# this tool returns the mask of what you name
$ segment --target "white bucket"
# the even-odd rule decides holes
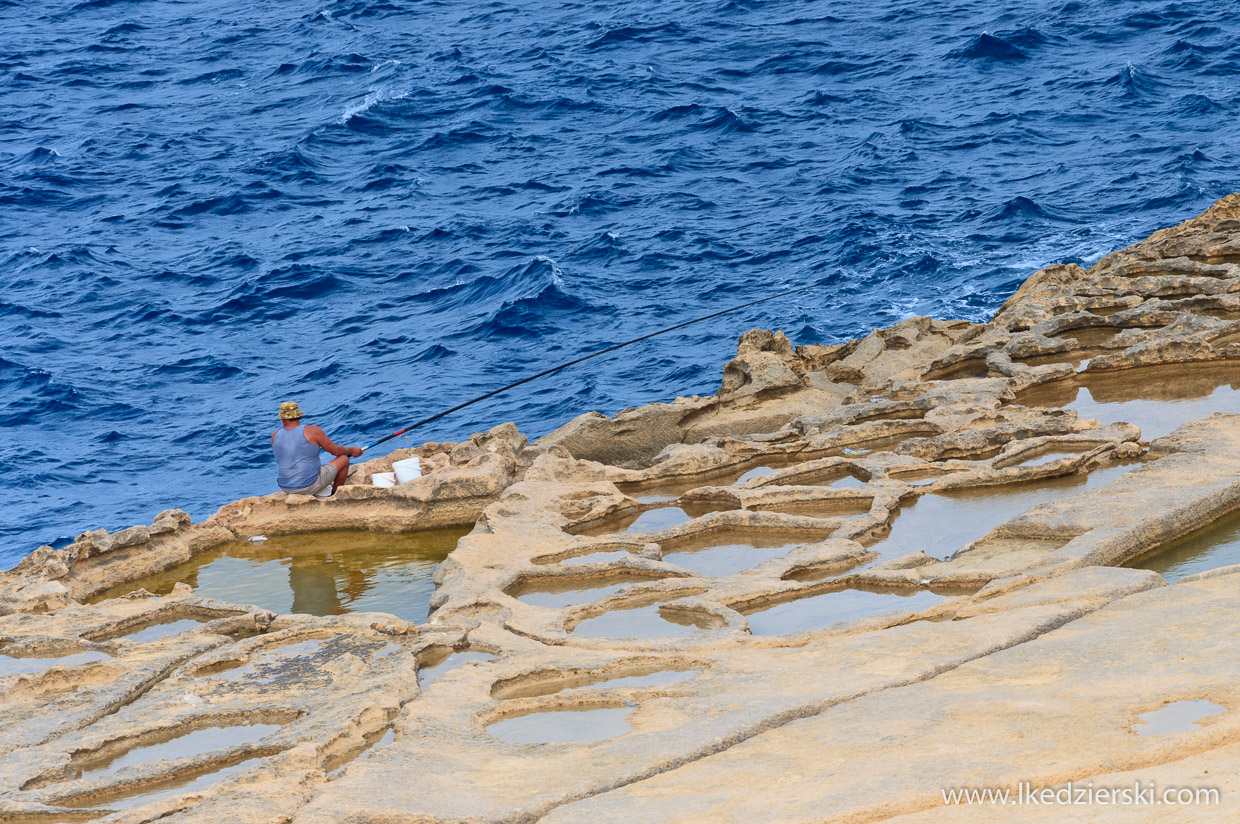
[[[394,473],[376,473],[371,476],[372,485],[376,487],[390,488],[396,486],[396,478]]]
[[[403,484],[422,476],[420,464],[420,459],[416,457],[412,457],[404,460],[398,461],[393,464],[393,468],[397,484]]]

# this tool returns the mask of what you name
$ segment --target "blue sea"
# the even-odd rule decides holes
[[[199,520],[232,499],[275,491],[268,439],[280,401],[295,400],[340,443],[366,443],[428,414],[610,343],[805,283],[821,287],[652,340],[484,402],[382,448],[458,438],[510,419],[533,438],[578,414],[713,391],[742,331],[780,327],[797,343],[840,341],[913,315],[983,320],[1036,268],[1061,260],[1083,263],[1193,215],[1240,186],[1240,4],[1181,2],[827,2],[823,0],[676,0],[602,3],[355,0],[40,0],[0,0],[0,468],[8,482],[0,504],[0,566],[87,529],[146,523],[161,509],[181,506]]]

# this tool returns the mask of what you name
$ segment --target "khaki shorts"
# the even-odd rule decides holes
[[[318,477],[313,483],[301,488],[282,490],[287,494],[302,494],[317,495],[325,490],[329,491],[329,495],[323,495],[319,497],[329,497],[331,487],[335,480],[337,473],[337,468],[328,462],[321,466]]]

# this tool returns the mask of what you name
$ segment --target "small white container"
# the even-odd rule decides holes
[[[422,476],[420,464],[420,459],[416,457],[412,457],[404,460],[398,461],[393,464],[393,468],[397,484],[403,484]]]
[[[396,478],[394,473],[376,473],[371,476],[372,484],[375,487],[389,488],[396,486]]]

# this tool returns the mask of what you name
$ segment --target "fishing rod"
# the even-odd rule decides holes
[[[599,356],[654,337],[759,304],[820,287],[820,282],[796,288],[745,303],[687,321],[617,344],[553,367],[489,392],[409,425],[362,448],[363,452],[392,439],[477,403],[530,382]]]

